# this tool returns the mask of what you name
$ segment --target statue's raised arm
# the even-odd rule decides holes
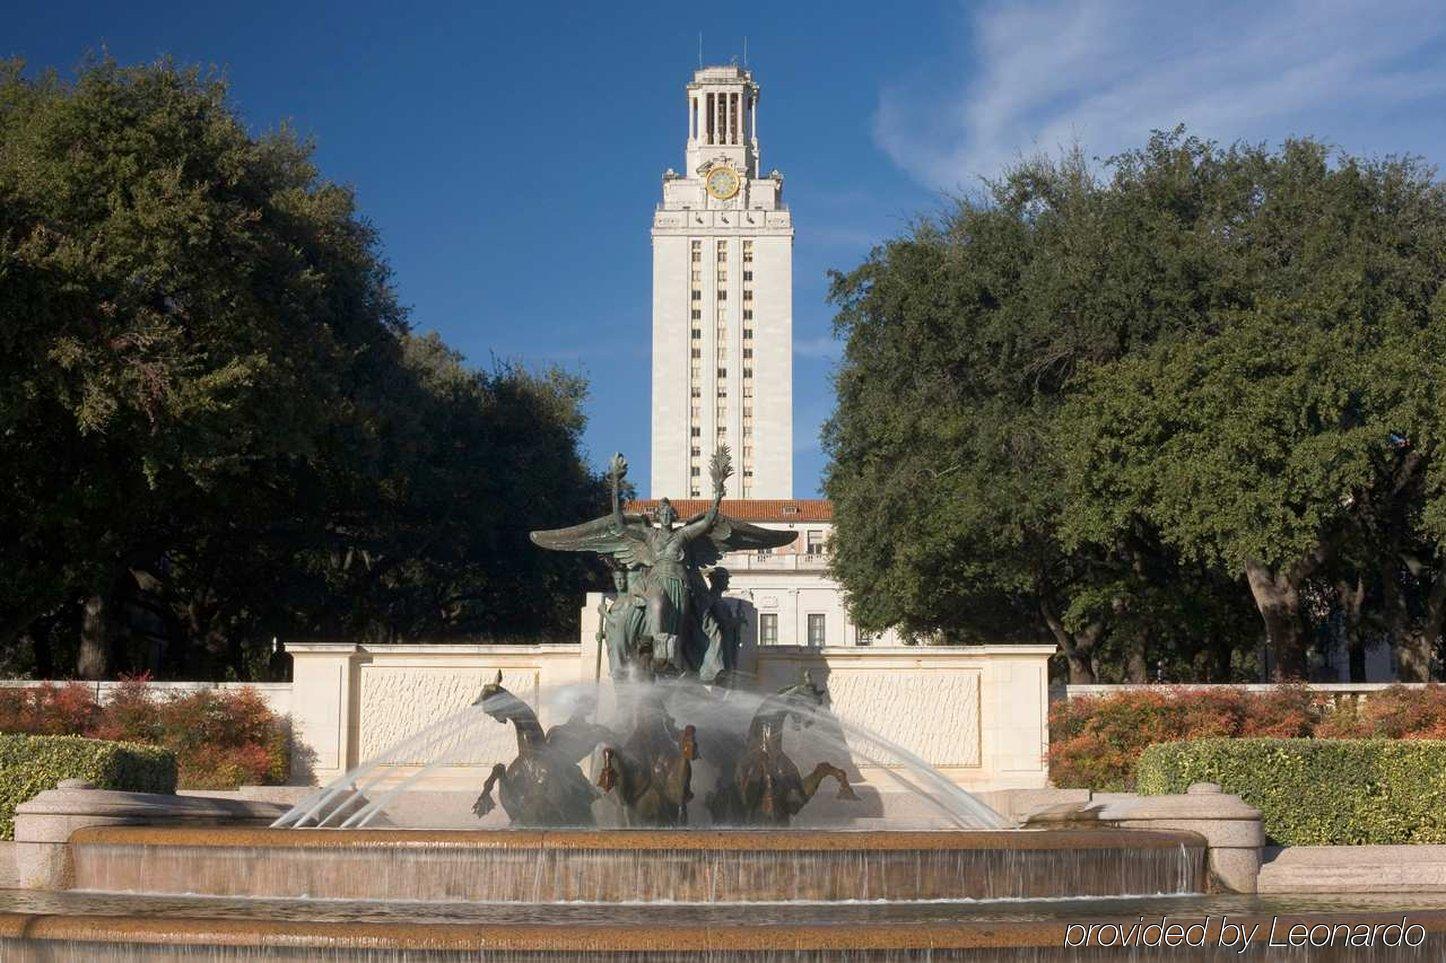
[[[733,472],[729,447],[725,445],[716,450],[710,462],[710,473],[714,488],[713,498],[708,509],[701,515],[685,524],[680,533],[685,540],[690,542],[710,532],[716,524],[720,516],[720,508],[727,480]]]

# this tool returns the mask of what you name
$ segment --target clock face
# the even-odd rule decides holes
[[[706,179],[706,189],[713,197],[723,200],[733,197],[738,191],[740,184],[738,175],[732,169],[725,167],[718,167],[710,171]]]

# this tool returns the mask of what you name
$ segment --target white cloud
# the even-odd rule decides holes
[[[955,64],[884,89],[873,126],[876,140],[898,165],[927,185],[944,189],[969,188],[1021,155],[1080,142],[1090,154],[1102,156],[1143,143],[1150,130],[1186,123],[1193,133],[1221,140],[1270,140],[1308,132],[1338,143],[1373,133],[1372,124],[1395,115],[1399,128],[1387,143],[1345,143],[1366,152],[1422,151],[1437,143],[1436,123],[1446,85],[1446,60],[1438,55],[1446,26],[1440,5],[1421,0],[1180,3],[1140,0],[988,4],[969,16],[969,35]],[[1403,122],[1400,113],[1434,100],[1431,108]]]

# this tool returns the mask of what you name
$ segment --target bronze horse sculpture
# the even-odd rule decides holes
[[[660,694],[647,694],[636,705],[633,732],[621,747],[605,746],[602,751],[602,766],[597,783],[605,794],[616,790],[630,826],[682,826],[688,823],[688,804],[694,796],[691,789],[692,762],[699,758],[695,726],[687,725],[679,733],[662,705]]]
[[[579,764],[598,744],[612,738],[610,729],[584,721],[579,715],[545,732],[532,708],[501,685],[502,674],[499,669],[496,680],[487,684],[473,704],[480,705],[489,716],[501,723],[512,722],[516,731],[518,754],[509,766],[494,765],[472,810],[479,818],[489,813],[495,806],[491,793],[497,784],[502,805],[513,825],[533,827],[591,826],[596,823],[590,806],[599,795],[583,774]]]
[[[716,825],[763,825],[786,826],[815,794],[824,779],[831,776],[838,784],[838,799],[858,799],[842,768],[821,761],[806,778],[782,749],[782,736],[790,718],[797,729],[812,724],[819,708],[827,705],[827,691],[813,684],[810,674],[804,670],[799,683],[784,688],[764,699],[753,716],[742,751],[724,752],[716,789],[708,795],[707,804]]]

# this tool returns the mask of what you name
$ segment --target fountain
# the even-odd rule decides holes
[[[603,620],[610,673],[595,683],[544,687],[529,702],[505,687],[502,673],[479,681],[477,698],[309,794],[267,828],[235,826],[97,825],[69,834],[67,890],[0,897],[0,956],[7,960],[633,960],[1074,959],[1070,927],[1164,916],[1199,930],[1219,950],[1223,915],[1247,924],[1284,911],[1318,921],[1322,904],[1212,895],[1204,838],[1195,832],[1082,826],[1071,812],[1049,829],[1017,828],[906,749],[832,712],[826,684],[806,673],[777,691],[754,691],[703,571],[728,550],[775,545],[793,537],[732,520],[718,510],[729,461],[722,449],[712,462],[715,499],[707,512],[681,522],[665,499],[654,517],[624,514],[619,499],[627,463],[612,459],[612,513],[582,525],[532,535],[546,549],[597,552],[613,560],[618,591]],[[469,793],[434,789],[439,775],[471,770],[480,749],[497,760]],[[1430,933],[1419,958],[1438,956],[1446,923],[1444,908],[1412,915]],[[1400,914],[1356,902],[1352,921],[1393,923]],[[1134,947],[1131,959],[1173,958],[1177,949]],[[1407,959],[1397,948],[1352,958]],[[861,767],[882,775],[884,787],[860,778]]]

